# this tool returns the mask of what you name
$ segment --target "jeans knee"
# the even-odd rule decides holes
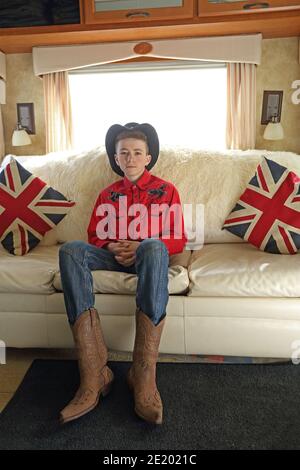
[[[165,245],[161,240],[148,238],[148,239],[143,240],[140,244],[137,250],[137,254],[144,256],[148,256],[155,257],[159,255],[160,256],[168,256],[168,251]]]
[[[62,245],[59,250],[59,256],[60,260],[65,254],[76,256],[77,255],[85,249],[86,243],[83,241],[79,240],[75,240],[73,241],[67,242]]]

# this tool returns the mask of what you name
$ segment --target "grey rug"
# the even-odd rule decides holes
[[[74,395],[79,380],[76,360],[36,360],[29,369],[15,395],[0,416],[0,449],[43,449],[164,450],[237,449],[300,449],[300,368],[290,363],[278,364],[211,364],[157,363],[157,381],[164,405],[164,422],[162,426],[147,424],[136,416],[133,409],[133,399],[125,381],[126,372],[130,366],[130,362],[110,362],[115,375],[115,383],[111,392],[94,411],[76,421],[60,426],[57,421],[58,413]]]

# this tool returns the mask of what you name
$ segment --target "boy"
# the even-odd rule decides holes
[[[137,274],[138,278],[136,298],[136,333],[133,354],[133,363],[127,375],[128,385],[134,394],[135,412],[143,419],[151,423],[161,424],[163,408],[161,398],[156,385],[156,365],[160,340],[164,326],[168,299],[168,277],[169,255],[181,252],[184,248],[186,241],[179,196],[175,187],[170,183],[152,175],[149,171],[157,161],[159,153],[159,141],[155,129],[149,124],[128,123],[124,126],[117,124],[110,127],[106,136],[106,149],[112,169],[123,178],[101,191],[97,199],[88,228],[88,242],[76,241],[65,243],[59,251],[60,270],[66,308],[78,354],[81,384],[73,400],[61,411],[60,418],[62,423],[76,419],[90,411],[98,404],[100,395],[104,396],[109,392],[114,376],[107,364],[108,353],[104,340],[99,317],[94,305],[93,282],[91,271],[103,269]],[[175,208],[179,217],[176,221],[169,219],[168,231],[164,226],[164,214],[156,209],[161,204],[168,209]],[[140,223],[141,231],[137,234],[132,212],[137,209],[141,215]],[[109,225],[109,231],[104,230]]]

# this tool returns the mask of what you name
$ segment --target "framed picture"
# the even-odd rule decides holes
[[[35,134],[35,129],[34,108],[34,104],[32,103],[17,103],[17,116],[18,122],[28,133],[29,134]]]
[[[270,91],[264,90],[262,109],[261,124],[268,124],[271,120],[272,116],[277,115],[277,122],[280,122],[281,118],[282,101],[283,97],[283,91]]]

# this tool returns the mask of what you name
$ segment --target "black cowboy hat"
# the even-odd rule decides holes
[[[130,130],[133,131],[138,131],[142,132],[146,136],[149,149],[149,154],[152,156],[151,161],[146,167],[147,170],[150,170],[155,164],[158,158],[159,152],[159,139],[156,131],[154,127],[148,123],[144,123],[140,124],[133,122],[125,124],[125,127],[119,124],[115,124],[110,127],[107,132],[105,140],[106,151],[109,158],[110,164],[114,172],[121,176],[125,176],[123,172],[117,164],[114,157],[115,153],[115,141],[117,137],[121,132]]]

